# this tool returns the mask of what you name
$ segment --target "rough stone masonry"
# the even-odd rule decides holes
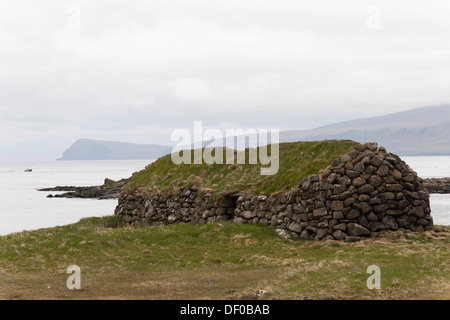
[[[240,193],[224,194],[214,197],[207,191],[196,189],[182,189],[172,193],[160,193],[137,190],[130,194],[122,192],[115,213],[124,219],[129,225],[140,226],[192,222],[198,224],[211,223],[218,220],[232,220],[238,223],[259,223],[289,230],[293,235],[306,239],[330,239],[351,241],[363,237],[375,237],[383,234],[388,230],[400,230],[421,231],[433,229],[428,190],[424,188],[422,179],[403,161],[396,155],[387,152],[384,147],[378,147],[377,143],[358,144],[348,153],[333,161],[329,166],[318,173],[301,180],[298,187],[288,192],[266,195],[256,195]]]

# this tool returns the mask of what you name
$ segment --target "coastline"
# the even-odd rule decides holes
[[[107,199],[118,199],[121,191],[123,187],[130,179],[123,179],[116,181],[106,178],[103,185],[97,186],[88,186],[84,187],[70,186],[61,186],[38,189],[37,191],[46,192],[65,192],[61,194],[51,194],[47,195],[47,198],[69,198],[92,199],[104,200]]]
[[[2,200],[0,204],[0,218],[3,222],[0,228],[0,234],[4,235],[19,232],[23,230],[33,230],[76,223],[80,218],[112,215],[117,204],[115,199],[99,201],[94,198],[46,198],[49,193],[55,194],[65,191],[36,191],[41,188],[56,186],[101,186],[106,176],[118,181],[132,176],[133,172],[141,170],[154,160],[144,160],[142,161],[84,161],[16,163],[0,163],[0,196]],[[419,158],[407,158],[406,162],[423,177],[439,177],[446,173],[450,173],[450,167],[446,157],[421,157]],[[437,225],[450,225],[446,217],[450,215],[450,194],[432,194],[432,215]],[[23,173],[23,167],[34,168],[32,173]],[[439,211],[438,220],[433,212],[433,205]]]

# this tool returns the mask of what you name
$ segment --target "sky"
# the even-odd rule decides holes
[[[335,122],[381,115],[420,107],[450,103],[450,0],[399,0],[395,1],[331,0],[300,1],[296,0],[145,0],[122,1],[116,0],[67,1],[2,0],[0,4],[0,161],[49,161],[58,158],[76,139],[85,138],[140,143],[172,144],[171,133],[178,128],[193,130],[194,121],[202,121],[205,128],[230,129],[308,129]]]

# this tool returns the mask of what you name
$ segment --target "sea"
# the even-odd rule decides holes
[[[98,217],[112,215],[117,204],[117,200],[75,199],[61,198],[47,198],[48,193],[55,194],[59,192],[41,192],[36,189],[59,186],[87,186],[102,185],[105,178],[116,180],[130,177],[132,173],[143,169],[154,160],[141,160],[79,161],[29,162],[16,162],[12,163],[0,162],[0,236],[26,230],[33,230],[58,226],[74,223],[85,217]],[[422,177],[450,177],[450,156],[427,156],[425,157],[402,157],[402,159]],[[450,225],[450,195],[431,194],[430,198],[432,213],[435,224],[442,225]],[[26,169],[32,169],[32,172],[25,172]]]
[[[82,218],[89,217],[98,217],[112,215],[117,204],[117,200],[77,199],[61,198],[46,198],[50,194],[56,194],[64,192],[43,192],[36,189],[59,186],[90,186],[103,185],[105,178],[116,180],[130,177],[132,173],[143,169],[154,160],[110,160],[108,161],[64,161],[42,162],[18,162],[12,163],[0,162],[0,235],[4,235],[25,230],[32,230],[70,224],[77,222]],[[26,169],[32,169],[32,172],[25,172]]]

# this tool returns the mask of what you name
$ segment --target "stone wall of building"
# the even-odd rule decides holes
[[[396,155],[389,153],[382,147],[378,148],[376,142],[356,145],[350,152],[333,161],[328,167],[317,174],[303,179],[296,188],[288,192],[269,195],[256,195],[240,193],[216,195],[197,189],[182,189],[173,194],[152,193],[136,190],[133,194],[122,193],[115,213],[120,216],[130,225],[141,226],[192,222],[198,224],[210,223],[219,220],[232,220],[238,223],[264,224],[288,230],[294,235],[306,239],[325,239],[350,240],[360,237],[373,237],[388,230],[404,229],[414,231],[433,230],[433,220],[430,214],[429,193],[424,187],[422,181],[412,169]]]

